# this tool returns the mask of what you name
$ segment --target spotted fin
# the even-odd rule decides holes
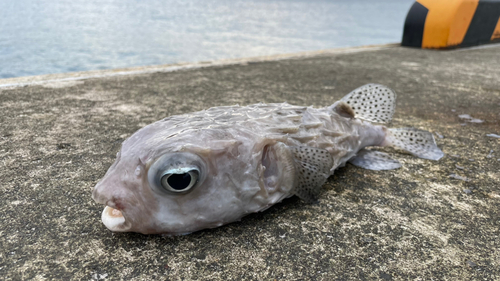
[[[401,164],[396,160],[391,158],[388,154],[379,151],[363,149],[358,152],[356,156],[350,159],[349,162],[354,165],[365,169],[374,170],[390,170],[400,168]]]
[[[310,203],[317,201],[321,187],[330,175],[330,170],[333,165],[333,160],[331,155],[327,150],[319,148],[315,148],[304,146],[290,147],[295,162],[296,172],[296,182],[293,193],[303,200]]]
[[[383,145],[392,145],[400,148],[409,152],[417,157],[432,160],[438,160],[444,156],[444,153],[438,147],[435,142],[434,136],[429,132],[412,128],[400,128],[396,129],[389,129]]]
[[[376,84],[367,84],[354,90],[343,98],[341,100],[351,107],[355,114],[356,118],[362,119],[370,122],[383,123],[390,123],[395,110],[396,93],[392,90],[382,85]]]
[[[330,105],[330,109],[338,114],[343,117],[348,118],[350,119],[355,118],[355,113],[351,107],[346,103],[343,101],[338,101],[331,106]]]

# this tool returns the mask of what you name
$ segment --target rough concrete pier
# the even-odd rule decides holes
[[[500,139],[493,135],[500,135],[500,46],[442,52],[386,46],[256,60],[72,74],[0,80],[0,277],[9,280],[120,280],[491,280],[500,279]],[[148,236],[130,233],[113,235],[100,221],[102,207],[91,200],[91,190],[113,161],[122,141],[142,126],[167,116],[222,105],[281,102],[302,105],[327,106],[357,87],[372,82],[387,85],[398,93],[397,108],[393,127],[416,127],[434,132],[438,144],[447,155],[438,162],[420,159],[391,149],[384,149],[403,163],[403,168],[391,171],[368,171],[349,165],[339,170],[327,181],[318,204],[307,204],[294,197],[263,212],[246,217],[240,222],[214,229],[178,237]]]

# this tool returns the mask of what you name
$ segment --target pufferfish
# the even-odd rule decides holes
[[[124,141],[115,161],[104,176],[93,189],[92,197],[97,202],[105,205],[102,215],[103,224],[112,231],[175,235],[186,234],[206,228],[213,228],[239,220],[247,214],[263,211],[286,198],[295,195],[307,202],[316,202],[322,186],[337,168],[344,166],[349,162],[356,166],[373,170],[387,170],[399,168],[401,164],[387,154],[367,147],[382,146],[392,146],[400,148],[418,157],[438,161],[444,154],[436,145],[433,135],[429,132],[411,128],[392,129],[372,123],[389,123],[394,115],[396,94],[393,90],[379,84],[367,84],[353,91],[329,107],[317,108],[291,105],[287,103],[222,106],[187,114],[171,116],[144,127]]]

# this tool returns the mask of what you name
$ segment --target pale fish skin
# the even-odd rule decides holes
[[[337,168],[345,165],[347,161],[364,168],[376,170],[387,170],[402,166],[385,153],[363,149],[368,146],[398,146],[419,157],[436,160],[444,156],[429,132],[412,129],[391,129],[368,122],[389,123],[394,111],[395,92],[381,85],[368,84],[353,91],[343,99],[328,107],[320,108],[297,106],[286,104],[257,104],[246,106],[229,106],[217,107],[202,111],[169,117],[142,128],[124,142],[115,162],[109,169],[103,178],[94,188],[92,196],[96,202],[106,205],[102,215],[103,222],[108,229],[118,232],[132,232],[173,235],[186,234],[203,229],[216,227],[239,220],[247,214],[262,211],[290,196],[296,195],[308,202],[317,200],[321,187]]]

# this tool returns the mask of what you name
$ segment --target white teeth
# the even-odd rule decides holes
[[[118,210],[108,206],[106,206],[103,211],[102,214],[102,221],[107,228],[112,231],[121,232],[127,231],[129,228],[129,226],[125,224],[125,219],[121,212],[121,211]]]

